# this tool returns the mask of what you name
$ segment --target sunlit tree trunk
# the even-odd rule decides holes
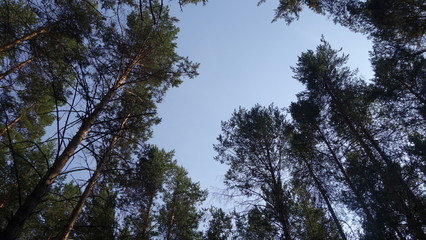
[[[5,72],[0,74],[0,79],[2,79],[8,75],[16,71],[17,71],[34,60],[35,59],[34,57],[30,57],[30,58],[23,62],[22,62],[15,66]]]
[[[63,168],[80,144],[84,139],[101,112],[117,91],[125,82],[131,71],[142,58],[142,51],[140,51],[127,66],[124,71],[114,84],[104,96],[94,109],[82,122],[78,131],[72,138],[68,145],[56,159],[53,165],[49,168],[47,172],[38,183],[32,192],[28,196],[23,204],[19,208],[1,234],[1,239],[6,240],[12,240],[18,237],[25,222],[36,209],[36,208],[40,203],[48,192],[50,187],[61,172]]]
[[[110,158],[112,152],[121,136],[126,123],[129,118],[129,114],[126,118],[124,118],[121,124],[120,129],[116,135],[113,138],[108,146],[105,150],[105,152],[101,158],[97,163],[97,167],[93,174],[89,180],[85,189],[83,193],[80,197],[76,205],[71,213],[66,225],[59,238],[59,239],[64,240],[68,239],[68,237],[81,211],[82,210],[89,195],[95,185],[101,174],[105,165]]]
[[[52,24],[41,28],[22,37],[18,39],[14,40],[14,41],[2,46],[0,46],[0,52],[2,52],[11,48],[23,42],[34,38],[38,36],[46,33],[53,27],[61,21],[60,21],[55,24]]]

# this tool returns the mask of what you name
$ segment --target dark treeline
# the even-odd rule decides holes
[[[208,193],[189,178],[187,171],[175,161],[172,153],[146,143],[152,134],[152,126],[160,122],[155,109],[169,88],[178,86],[184,79],[196,77],[198,64],[176,54],[177,19],[169,15],[168,5],[161,0],[118,1],[68,0],[51,1],[1,0],[0,8],[0,239],[268,239],[426,239],[426,139],[425,135],[426,101],[426,67],[425,54],[426,6],[423,1],[387,0],[352,1],[279,1],[275,20],[283,19],[288,23],[297,20],[302,9],[307,8],[331,18],[334,22],[371,38],[374,47],[370,55],[375,77],[366,81],[346,65],[348,56],[330,46],[324,38],[316,49],[301,53],[293,69],[295,79],[304,84],[305,90],[297,95],[297,101],[284,109],[271,105],[236,110],[230,119],[222,123],[222,131],[214,147],[217,153],[216,160],[230,166],[224,178],[230,195],[236,195],[244,204],[236,211],[229,213],[220,208],[201,209],[201,205]],[[180,6],[208,2],[204,0],[178,0]]]

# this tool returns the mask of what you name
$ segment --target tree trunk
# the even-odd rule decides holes
[[[25,41],[29,40],[38,36],[42,34],[44,34],[51,30],[52,28],[61,23],[65,21],[67,19],[62,19],[55,22],[41,28],[22,37],[12,42],[2,46],[0,46],[0,52],[2,52],[19,44]]]
[[[151,195],[149,201],[146,211],[144,215],[143,217],[142,215],[142,224],[141,228],[142,231],[141,236],[141,240],[149,240],[148,232],[149,220],[150,215],[152,206],[153,204],[154,199],[154,195]]]
[[[0,235],[0,239],[7,240],[15,240],[19,235],[25,222],[36,209],[38,205],[43,199],[44,196],[49,192],[51,184],[53,183],[77,148],[84,139],[101,112],[112,97],[127,79],[128,75],[141,58],[143,50],[139,52],[133,59],[131,63],[127,66],[125,70],[116,81],[106,94],[96,106],[93,111],[83,120],[77,133],[73,137],[61,154],[57,158],[54,163],[43,177],[38,183],[32,192],[28,196],[23,204],[18,209]]]
[[[330,143],[327,138],[318,126],[316,126],[319,133],[322,139],[326,145],[331,154],[333,160],[336,165],[344,177],[345,180],[351,190],[355,196],[358,202],[366,215],[368,221],[376,226],[376,222],[374,219],[361,194],[355,186],[351,179],[350,178],[342,164],[338,158]],[[377,229],[377,233],[380,234],[380,229]]]
[[[8,130],[14,126],[12,125],[14,125],[23,117],[24,113],[21,113],[21,114],[8,124],[7,125],[4,129],[0,131],[0,136],[1,136],[8,131],[10,131]]]
[[[337,111],[341,115],[344,122],[359,143],[366,154],[370,161],[373,165],[374,170],[379,174],[381,179],[383,182],[385,187],[389,192],[392,198],[395,202],[399,210],[406,216],[408,225],[411,230],[415,236],[419,239],[426,239],[426,235],[422,228],[422,224],[418,221],[413,213],[407,205],[406,206],[405,199],[399,193],[395,186],[400,184],[400,180],[396,185],[394,180],[399,180],[402,176],[394,176],[395,174],[390,175],[382,169],[383,167],[379,160],[375,157],[372,151],[361,135],[361,133],[356,129],[355,125],[347,115],[345,111],[341,107],[341,103],[339,102],[331,91],[328,92],[332,98],[332,103]]]
[[[271,203],[275,211],[284,233],[284,240],[292,240],[291,233],[290,229],[291,229],[289,221],[289,212],[284,200],[284,193],[280,176],[276,176],[275,169],[272,162],[271,155],[269,150],[269,146],[266,146],[266,154],[267,160],[265,168],[269,170],[270,176],[271,179],[265,179],[265,182],[271,182],[271,189],[273,196]]]
[[[167,224],[166,236],[166,240],[171,240],[173,224],[174,224],[175,214],[176,197],[175,192],[173,193],[172,208],[171,215],[169,220]]]
[[[0,74],[0,79],[1,79],[10,74],[20,69],[26,65],[31,62],[35,59],[34,57],[30,57],[30,58],[23,62],[22,62],[8,70],[8,71],[5,72]]]
[[[340,223],[339,219],[337,217],[329,199],[326,191],[323,187],[322,184],[317,177],[314,172],[311,165],[309,163],[304,157],[303,160],[305,163],[312,178],[317,186],[317,189],[320,191],[321,195],[326,203],[328,209],[338,229],[339,234],[343,240],[347,240],[347,238],[342,226]]]
[[[425,207],[422,203],[414,194],[411,189],[404,180],[401,175],[395,164],[387,155],[381,148],[377,142],[371,135],[367,129],[366,130],[364,126],[361,126],[361,129],[364,134],[375,150],[376,150],[387,165],[391,172],[393,176],[402,189],[402,190],[414,206],[413,205],[414,212],[417,212],[420,216],[421,221],[425,222],[426,224],[426,212]]]
[[[106,163],[110,158],[112,152],[116,144],[120,138],[126,123],[130,115],[124,118],[121,124],[119,132],[114,136],[102,157],[99,161],[96,169],[89,181],[83,193],[80,197],[69,218],[67,224],[58,239],[64,240],[68,239],[68,237],[80,213],[83,208],[88,197],[100,176]]]

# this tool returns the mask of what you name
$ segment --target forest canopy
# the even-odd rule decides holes
[[[276,1],[275,21],[289,24],[298,20],[302,11],[308,9],[332,19],[334,23],[367,36],[374,45],[369,57],[375,75],[370,79],[363,79],[353,67],[348,65],[349,56],[322,38],[316,48],[302,52],[292,67],[293,76],[304,88],[289,106],[257,105],[250,108],[236,107],[230,118],[223,121],[213,148],[216,154],[214,159],[227,167],[224,179],[227,195],[240,203],[232,212],[219,205],[205,207],[208,192],[190,178],[188,172],[175,158],[174,152],[148,143],[153,133],[153,126],[160,124],[157,108],[170,88],[178,87],[185,79],[197,77],[199,65],[177,51],[178,19],[170,14],[170,5],[174,1],[151,0],[127,1],[65,0],[53,1],[1,0],[0,7],[0,239],[211,239],[344,239],[426,239],[426,48],[425,44],[426,6],[423,1],[388,0],[342,1],[317,0],[313,1],[284,0]],[[190,4],[201,5],[209,4],[207,0],[174,0],[181,9]],[[347,218],[356,223],[351,229]],[[259,4],[274,0],[259,0]]]

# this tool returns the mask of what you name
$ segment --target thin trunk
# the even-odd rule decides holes
[[[106,163],[110,158],[112,152],[121,136],[126,123],[129,118],[129,114],[126,118],[124,118],[121,124],[119,132],[114,136],[102,157],[99,161],[97,167],[89,181],[83,193],[80,197],[76,205],[71,213],[67,223],[58,239],[64,240],[68,239],[68,237],[80,213],[83,208],[88,197],[100,176]]]
[[[0,46],[0,52],[2,52],[15,46],[25,41],[29,40],[42,34],[46,33],[53,27],[63,21],[63,20],[57,22],[41,28],[18,39],[17,39],[14,41],[2,46]]]
[[[358,202],[364,211],[369,222],[375,224],[376,227],[376,222],[373,217],[364,200],[361,194],[355,186],[355,185],[350,178],[342,164],[337,156],[330,143],[324,134],[318,126],[317,125],[317,130],[321,136],[322,139],[326,145],[336,165],[340,171],[343,175],[346,182],[349,186],[351,190],[354,194]],[[379,234],[380,233],[380,229],[377,229]]]
[[[154,195],[151,195],[149,201],[145,214],[144,215],[146,216],[142,216],[142,227],[141,240],[148,240],[148,233],[149,219],[154,199]]]
[[[400,210],[407,218],[407,222],[410,228],[415,236],[420,239],[426,239],[426,235],[422,229],[422,225],[415,217],[411,211],[407,206],[404,199],[399,195],[394,182],[396,176],[390,177],[383,169],[383,167],[379,160],[377,160],[372,151],[367,144],[364,139],[357,130],[352,122],[349,118],[341,108],[340,102],[336,99],[331,92],[332,100],[333,104],[341,115],[345,123],[359,143],[369,159],[373,165],[374,170],[379,174],[386,188],[390,193],[390,194]]]
[[[172,228],[174,223],[175,213],[176,198],[175,191],[173,194],[172,204],[173,202],[172,209],[170,219],[168,223],[166,234],[166,239],[169,240],[171,239],[172,232]]]
[[[21,114],[8,124],[7,125],[4,129],[0,131],[0,136],[1,136],[8,131],[9,131],[9,129],[13,127],[16,123],[20,121],[24,114],[25,113],[21,113]]]
[[[273,196],[272,205],[274,207],[284,233],[284,240],[291,240],[291,234],[290,229],[291,229],[289,221],[289,214],[284,199],[284,192],[282,188],[282,183],[279,176],[275,176],[275,169],[272,163],[271,155],[268,147],[266,147],[267,169],[268,169],[272,179],[265,179],[266,182],[271,182],[271,188]]]
[[[19,208],[0,235],[0,239],[7,240],[15,240],[19,235],[25,222],[36,209],[36,208],[42,200],[44,196],[48,193],[51,185],[53,183],[77,148],[84,139],[101,112],[116,92],[122,85],[126,81],[129,74],[136,64],[138,63],[142,56],[142,51],[140,51],[134,58],[114,84],[90,114],[83,120],[79,129],[63,151],[58,157],[41,180],[38,183],[32,192],[28,196],[25,202]]]
[[[282,188],[281,183],[277,182],[274,177],[274,179],[272,179],[272,192],[273,198],[271,203],[275,211],[280,224],[282,229],[284,233],[284,240],[292,240],[290,229],[291,229],[289,221],[289,215],[285,202],[283,198],[283,193],[284,195]]]
[[[0,74],[0,79],[1,79],[10,74],[20,69],[31,62],[35,59],[34,57],[30,57],[30,58],[23,62],[22,62],[8,70],[8,71],[5,72]]]
[[[320,192],[321,195],[326,203],[328,210],[330,213],[338,229],[339,234],[343,240],[347,240],[347,238],[342,226],[340,222],[335,213],[333,206],[332,206],[326,191],[323,187],[322,184],[315,174],[313,170],[311,165],[309,163],[304,157],[303,160],[305,163],[312,178],[317,186],[317,188]]]
[[[425,207],[422,203],[414,194],[411,189],[404,180],[401,175],[395,164],[387,155],[381,148],[377,142],[371,135],[367,129],[361,125],[361,129],[369,142],[370,142],[374,149],[376,150],[387,165],[393,175],[393,176],[398,183],[398,184],[402,189],[402,190],[408,198],[413,204],[413,209],[415,209],[414,213],[415,212],[418,213],[421,220],[421,221],[426,222],[426,212]]]
[[[289,216],[288,212],[285,208],[284,204],[282,204],[281,216],[282,220],[281,220],[284,230],[284,239],[287,240],[292,240],[290,229]]]

